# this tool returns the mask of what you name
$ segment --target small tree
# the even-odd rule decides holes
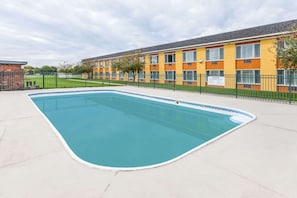
[[[144,61],[143,57],[140,53],[140,51],[136,51],[134,52],[136,53],[127,55],[122,58],[114,63],[113,62],[112,68],[113,70],[117,70],[126,73],[130,73],[131,71],[133,78],[133,82],[135,82],[135,78],[138,73],[143,70],[144,65]]]
[[[70,73],[71,75],[73,72],[73,68],[71,64],[67,63],[64,61],[64,62],[59,64],[58,68],[58,72],[66,74],[65,75],[67,79]]]
[[[277,54],[280,61],[285,70],[286,69],[293,71],[297,69],[297,30],[295,25],[293,25],[290,31],[282,36],[278,42],[278,52]]]
[[[93,71],[94,65],[90,63],[83,63],[81,66],[81,72],[83,73],[87,73],[88,74],[88,78],[93,78]]]
[[[289,92],[291,92],[291,87],[293,81],[293,84],[295,80],[295,84],[297,79],[293,80],[293,76],[297,75],[296,74],[297,68],[297,29],[295,25],[292,25],[291,28],[288,33],[283,34],[277,43],[277,63],[280,63],[284,69],[288,72],[288,76]],[[291,97],[290,100],[291,102]]]
[[[33,74],[34,72],[34,67],[29,65],[25,66],[24,67],[24,72],[29,74]]]
[[[45,65],[41,67],[41,72],[50,73],[58,71],[57,70],[57,68],[52,66]]]

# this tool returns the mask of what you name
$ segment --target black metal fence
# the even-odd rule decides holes
[[[74,74],[70,73],[64,74],[66,73],[48,72],[44,72],[42,73],[37,73],[25,74],[24,81],[24,89],[32,89],[37,88],[41,89],[60,88],[65,88],[86,87],[98,87],[107,86],[111,86],[113,85],[106,82],[100,82],[96,80],[92,79],[92,77],[86,74],[76,73]]]
[[[174,74],[170,75],[161,75],[155,73],[148,75],[141,75],[140,77],[126,74],[118,76],[98,76],[97,80],[101,82],[118,83],[135,86],[144,87],[160,88],[176,90],[181,90],[198,92],[199,94],[206,93],[220,94],[232,96],[239,98],[250,98],[273,101],[290,103],[297,102],[297,75],[286,76],[282,75],[266,75],[241,73],[229,75],[228,74],[222,75],[219,74],[215,76],[199,74],[186,74],[186,76],[182,74],[178,75]]]
[[[221,74],[215,75],[206,75],[191,73],[181,75],[177,75],[174,73],[167,73],[164,75],[160,75],[157,73],[152,73],[149,75],[143,75],[135,76],[127,74],[116,75],[96,76],[92,77],[85,74],[71,74],[51,73],[25,74],[22,72],[0,72],[0,91],[10,90],[48,88],[62,88],[85,87],[95,87],[121,85],[126,85],[142,87],[160,88],[165,89],[191,91],[199,93],[208,93],[228,95],[238,98],[251,98],[261,100],[265,100],[289,103],[297,103],[297,74],[289,75],[282,74],[276,75],[270,75],[248,74],[243,73],[234,75],[226,75]]]

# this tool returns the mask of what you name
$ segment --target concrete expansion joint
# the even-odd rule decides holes
[[[2,140],[2,139],[4,136],[4,135],[6,128],[5,127],[1,127],[0,125],[0,145]]]
[[[297,129],[293,129],[282,127],[269,124],[265,123],[261,123],[262,125],[267,127],[279,129],[289,132],[297,133]]]
[[[26,116],[14,117],[6,119],[6,121],[11,121],[20,120],[29,119],[34,117],[36,116],[31,115],[33,116],[29,115],[31,116]]]
[[[58,150],[47,153],[35,156],[21,161],[7,164],[3,166],[0,166],[0,170],[6,168],[8,168],[16,166],[27,163],[28,162],[39,160],[53,154],[56,154],[61,152],[65,152],[64,149],[59,149],[61,150]]]
[[[112,184],[114,178],[118,175],[119,171],[115,171],[115,172],[112,179],[111,180],[107,185],[104,190],[102,194],[103,195],[101,195],[98,197],[103,198],[106,193],[109,189]]]
[[[246,181],[255,185],[259,186],[259,187],[276,194],[281,197],[287,198],[287,196],[286,195],[265,185],[259,182],[244,175],[236,171],[230,169],[230,168],[220,165],[213,161],[209,159],[204,159],[206,160],[210,163],[214,165],[216,167],[220,169],[222,169],[230,173],[231,174],[235,175]]]

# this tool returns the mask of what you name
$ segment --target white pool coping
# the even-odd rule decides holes
[[[90,90],[78,91],[48,92],[36,93],[32,94],[28,94],[28,97],[31,98],[51,96],[72,95],[89,94],[112,93],[124,95],[159,102],[168,104],[181,106],[189,108],[222,114],[230,116],[230,120],[234,122],[239,124],[239,125],[207,141],[172,159],[164,162],[151,165],[135,167],[117,167],[105,166],[91,163],[82,159],[78,156],[75,153],[70,147],[61,134],[42,111],[38,107],[35,103],[31,100],[35,107],[49,124],[64,146],[73,159],[87,166],[94,168],[111,170],[120,171],[132,171],[148,169],[154,168],[166,165],[174,162],[181,159],[195,151],[217,140],[241,127],[242,127],[256,119],[256,116],[248,112],[243,111],[238,109],[222,107],[218,106],[214,106],[207,104],[192,103],[184,101],[178,101],[166,98],[155,97],[151,97],[147,95],[139,94],[135,94],[128,92],[119,91],[110,89],[111,90]]]

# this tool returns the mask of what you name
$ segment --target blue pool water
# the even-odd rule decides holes
[[[122,94],[115,92],[99,92],[95,93],[89,93],[69,95],[58,95],[53,96],[41,95],[42,97],[31,96],[33,101],[57,130],[74,154],[84,161],[95,165],[120,168],[150,166],[166,162],[178,157],[183,154],[212,139],[239,125],[239,123],[232,122],[230,119],[231,115],[222,114],[185,107],[172,102],[171,104],[154,101]]]

